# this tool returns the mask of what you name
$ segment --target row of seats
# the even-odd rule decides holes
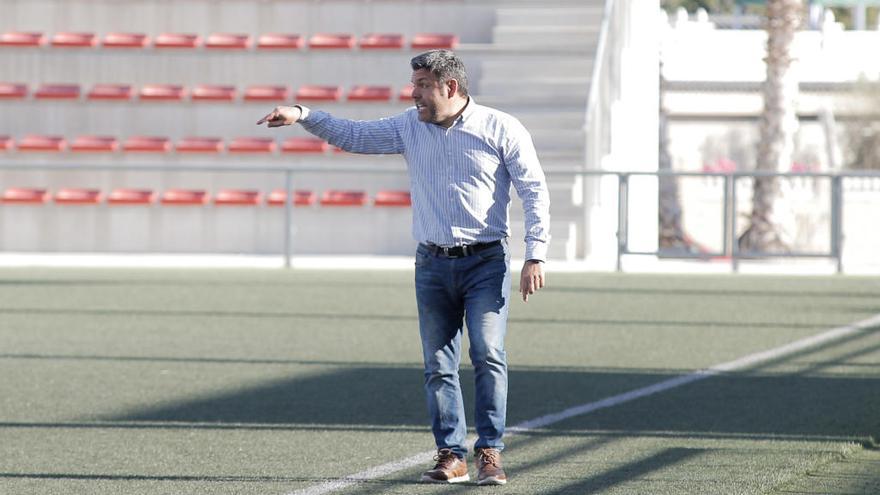
[[[283,190],[275,190],[265,195],[257,190],[223,189],[217,192],[213,197],[205,190],[182,189],[170,189],[159,194],[151,190],[126,188],[114,189],[105,195],[99,189],[83,188],[60,188],[52,195],[46,188],[7,188],[0,197],[0,204],[24,204],[39,205],[51,202],[66,205],[106,204],[115,205],[189,205],[194,206],[212,204],[219,205],[258,206],[264,204],[270,206],[283,206],[288,200],[287,193]],[[364,206],[371,203],[375,206],[406,207],[411,206],[410,192],[395,190],[378,191],[371,201],[366,191],[348,190],[325,190],[320,197],[313,191],[303,190],[294,190],[291,201],[294,206],[309,206],[317,204],[324,206]]]
[[[411,100],[413,86],[409,84],[402,86],[395,96],[392,86],[376,85],[354,85],[345,94],[342,87],[337,85],[303,85],[294,92],[292,88],[284,85],[256,85],[245,88],[240,94],[234,85],[197,85],[188,91],[183,85],[169,84],[148,84],[141,86],[139,90],[128,84],[95,84],[86,94],[79,84],[43,84],[38,86],[31,92],[25,83],[0,83],[0,100],[20,100],[31,96],[36,99],[49,100],[79,100],[84,97],[89,100],[122,101],[163,101],[168,102],[183,101],[232,102],[238,100],[260,102],[275,101],[279,102],[288,101],[293,97],[298,101],[336,102],[345,100],[355,102],[390,102],[395,97],[401,101]]]
[[[15,142],[10,136],[0,136],[0,151],[43,152],[62,152],[67,151],[78,152],[101,153],[125,152],[129,153],[227,153],[325,153],[330,151],[341,152],[339,148],[332,147],[326,142],[316,137],[293,137],[283,140],[279,146],[273,138],[257,137],[246,137],[234,138],[227,144],[222,139],[214,137],[189,137],[181,139],[173,144],[169,138],[158,136],[132,136],[121,141],[111,136],[80,136],[68,141],[61,136],[43,135],[27,135]]]
[[[151,47],[158,49],[192,49],[201,48],[217,50],[299,50],[306,47],[313,50],[349,50],[359,48],[363,50],[378,49],[404,49],[407,45],[404,35],[396,33],[370,33],[360,37],[347,33],[317,33],[305,38],[298,34],[268,33],[254,37],[247,34],[219,33],[210,34],[204,37],[189,33],[161,33],[152,38],[143,33],[110,32],[100,38],[95,32],[60,32],[48,35],[38,32],[25,32],[13,31],[0,34],[0,46],[11,47],[36,47],[89,48],[100,47],[118,49],[142,49]],[[410,39],[408,46],[416,51],[438,48],[455,49],[459,40],[456,35],[443,33],[418,33]]]

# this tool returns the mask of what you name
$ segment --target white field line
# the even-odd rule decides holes
[[[769,350],[755,353],[724,363],[659,382],[654,384],[529,420],[523,422],[507,429],[507,436],[513,435],[548,426],[565,420],[663,392],[726,372],[741,370],[760,363],[780,358],[839,339],[852,335],[864,330],[880,325],[880,313],[870,318],[848,325],[834,328],[813,336],[804,338]],[[436,452],[432,450],[401,459],[333,480],[329,480],[298,491],[292,492],[286,495],[320,495],[336,491],[364,481],[368,481],[430,462]]]

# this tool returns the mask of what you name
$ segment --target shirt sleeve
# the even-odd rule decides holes
[[[514,188],[522,202],[524,213],[526,250],[524,259],[546,261],[549,240],[550,206],[549,194],[544,173],[540,164],[531,136],[521,123],[515,120],[508,130],[504,154],[504,161]]]
[[[406,114],[376,120],[358,121],[333,117],[328,113],[317,110],[310,110],[303,107],[303,116],[299,122],[305,130],[348,152],[366,154],[396,154],[403,153],[404,146],[401,134]]]

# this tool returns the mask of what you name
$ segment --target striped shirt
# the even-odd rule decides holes
[[[402,154],[406,160],[409,176],[413,210],[413,237],[420,242],[449,247],[500,240],[510,236],[509,219],[510,189],[512,184],[523,204],[525,223],[526,259],[545,260],[549,238],[549,195],[544,175],[529,133],[517,119],[500,111],[476,104],[471,98],[462,113],[450,128],[420,121],[415,106],[396,116],[370,121],[358,121],[336,118],[325,112],[303,108],[302,126],[311,133],[348,152],[370,154]]]

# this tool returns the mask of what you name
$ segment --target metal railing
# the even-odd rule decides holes
[[[791,258],[828,258],[836,261],[838,273],[843,270],[843,233],[844,179],[865,178],[880,179],[880,172],[813,173],[809,172],[784,173],[762,172],[745,172],[723,173],[719,172],[633,171],[609,171],[576,169],[560,170],[555,169],[547,175],[558,177],[567,176],[580,178],[615,176],[617,181],[616,198],[599,198],[602,202],[616,200],[616,269],[622,271],[622,257],[628,255],[641,255],[684,259],[729,258],[734,272],[738,269],[739,261],[748,259]],[[722,227],[722,249],[712,252],[679,252],[661,249],[651,251],[632,249],[629,241],[630,213],[633,203],[629,193],[633,177],[713,178],[722,182],[722,212],[718,222]],[[826,251],[798,251],[774,252],[740,251],[736,239],[740,224],[736,211],[740,200],[736,186],[739,181],[759,177],[774,177],[782,179],[824,179],[830,181],[830,193],[827,207],[830,212],[829,232],[830,244]],[[401,167],[316,167],[183,165],[172,164],[120,165],[33,163],[29,164],[0,164],[0,171],[13,170],[70,172],[174,172],[278,174],[282,179],[278,185],[288,191],[284,205],[283,223],[279,227],[283,232],[283,258],[285,267],[290,267],[294,245],[291,233],[294,226],[293,203],[293,192],[296,174],[380,174],[403,175],[407,171]],[[587,217],[590,199],[585,198],[583,208]],[[687,215],[687,204],[683,209]]]

